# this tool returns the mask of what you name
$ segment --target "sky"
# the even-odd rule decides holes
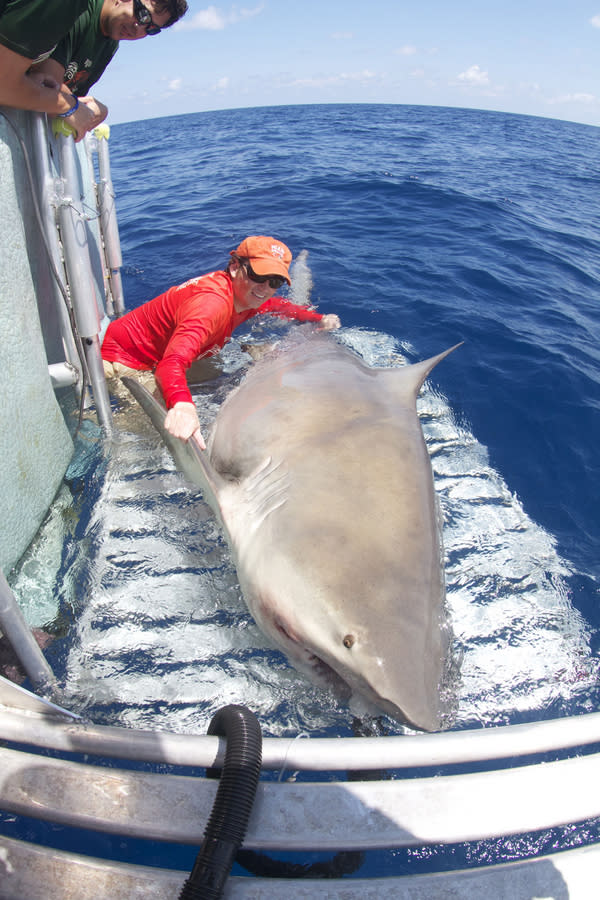
[[[197,0],[188,0],[189,10],[180,22],[158,35],[134,42],[122,42],[117,54],[91,93],[109,106],[108,124],[192,112],[245,107],[321,103],[386,103],[477,108],[555,118],[600,126],[600,0],[472,0],[404,2],[400,0],[302,0],[298,2],[249,0],[248,4],[207,5]]]

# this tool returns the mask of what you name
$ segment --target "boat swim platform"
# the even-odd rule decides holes
[[[423,735],[370,738],[264,738],[262,770],[280,771],[280,781],[260,781],[243,848],[261,853],[366,851],[430,847],[528,834],[589,821],[600,817],[600,712],[530,724]],[[200,847],[219,783],[215,779],[120,767],[117,760],[132,760],[172,767],[217,768],[224,762],[224,738],[147,731],[91,725],[1,678],[0,687],[0,807],[7,813],[88,831],[92,847],[95,834]],[[589,900],[598,895],[594,876],[600,874],[600,844],[589,844],[530,859],[435,873],[365,878],[277,878],[229,876],[224,898],[396,898],[438,900],[479,898]],[[95,858],[0,836],[0,897],[4,900],[76,900],[144,897],[159,900],[177,896],[189,872]],[[297,771],[342,774],[339,781],[285,781],[285,772]],[[394,777],[383,778],[380,769],[394,769]],[[348,772],[357,772],[359,780],[344,780]],[[68,759],[46,753],[69,754]]]

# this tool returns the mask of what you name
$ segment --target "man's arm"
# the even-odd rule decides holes
[[[49,113],[54,115],[65,112],[72,107],[73,102],[68,92],[64,96],[60,89],[60,83],[47,72],[42,79],[30,76],[31,59],[20,55],[0,44],[0,104],[12,107]]]
[[[68,123],[72,126],[76,133],[76,142],[81,140],[87,132],[93,130],[106,118],[108,111],[106,106],[90,95],[79,99],[79,107],[67,119]],[[55,59],[50,58],[34,66],[31,71],[31,77],[35,79],[47,79],[56,82],[60,85],[60,94],[68,103],[67,109],[73,108],[74,103],[73,96],[67,87],[63,83],[65,71],[64,66]]]
[[[193,290],[179,308],[179,322],[169,339],[162,358],[157,365],[154,374],[168,409],[164,427],[171,433],[185,441],[194,436],[202,450],[207,446],[202,435],[196,409],[187,382],[185,373],[195,359],[223,345],[223,340],[231,334],[230,324],[231,310],[224,296],[207,289]]]
[[[261,313],[269,313],[282,318],[294,319],[303,322],[312,322],[319,323],[318,327],[323,330],[335,330],[341,327],[341,323],[339,317],[335,314],[322,314],[305,306],[295,304],[280,297],[275,296],[263,303],[256,312]]]

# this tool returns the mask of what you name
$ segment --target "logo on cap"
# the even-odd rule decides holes
[[[271,248],[271,253],[274,257],[278,257],[279,259],[283,259],[285,252],[284,248],[278,244],[272,244],[270,250]]]

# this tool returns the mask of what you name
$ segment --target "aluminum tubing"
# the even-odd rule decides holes
[[[56,277],[64,276],[64,270],[59,246],[58,233],[55,218],[55,207],[56,203],[54,177],[51,166],[48,148],[48,128],[45,115],[38,113],[32,113],[32,128],[33,142],[32,147],[38,184],[38,190],[41,221],[51,259],[51,267],[55,276],[53,280],[53,288],[63,345],[68,362],[76,367],[80,361],[68,311],[59,286],[56,282]]]
[[[108,141],[104,139],[98,139],[98,159],[100,179],[99,190],[101,221],[105,247],[106,260],[110,269],[119,269],[122,265],[122,259],[115,203],[115,195],[110,173]]]
[[[100,210],[100,220],[104,245],[104,252],[110,280],[110,288],[115,314],[119,316],[125,312],[124,300],[120,270],[122,266],[122,257],[116,210],[114,186],[111,179],[108,142],[109,134],[108,126],[97,128],[94,133],[97,139],[98,162],[99,174],[98,194]]]
[[[76,164],[76,151],[72,136],[58,133],[56,137],[59,147],[61,173],[65,183],[66,195],[59,209],[59,219],[66,266],[77,329],[81,338],[99,422],[109,435],[112,431],[112,417],[109,397],[101,358],[99,336],[101,326],[89,252],[86,224],[80,197],[80,181]]]
[[[78,383],[80,376],[79,369],[66,361],[61,363],[56,363],[48,365],[48,370],[52,383],[54,389],[72,386]]]
[[[4,575],[0,570],[0,626],[29,678],[37,689],[45,691],[55,686],[55,681],[53,673],[34,637],[10,588]]]
[[[112,432],[112,415],[108,390],[105,377],[100,347],[100,341],[97,334],[92,337],[86,337],[83,341],[85,356],[99,423],[110,436]]]
[[[124,296],[120,269],[111,269],[109,273],[111,294],[112,294],[113,306],[115,315],[120,316],[125,313],[125,309]]]
[[[59,219],[66,266],[75,318],[80,336],[84,338],[97,335],[100,329],[100,322],[90,259],[86,226],[81,201],[79,197],[79,179],[75,159],[75,146],[72,137],[58,134],[57,138],[59,149],[61,173],[65,183],[66,196],[59,209]]]

